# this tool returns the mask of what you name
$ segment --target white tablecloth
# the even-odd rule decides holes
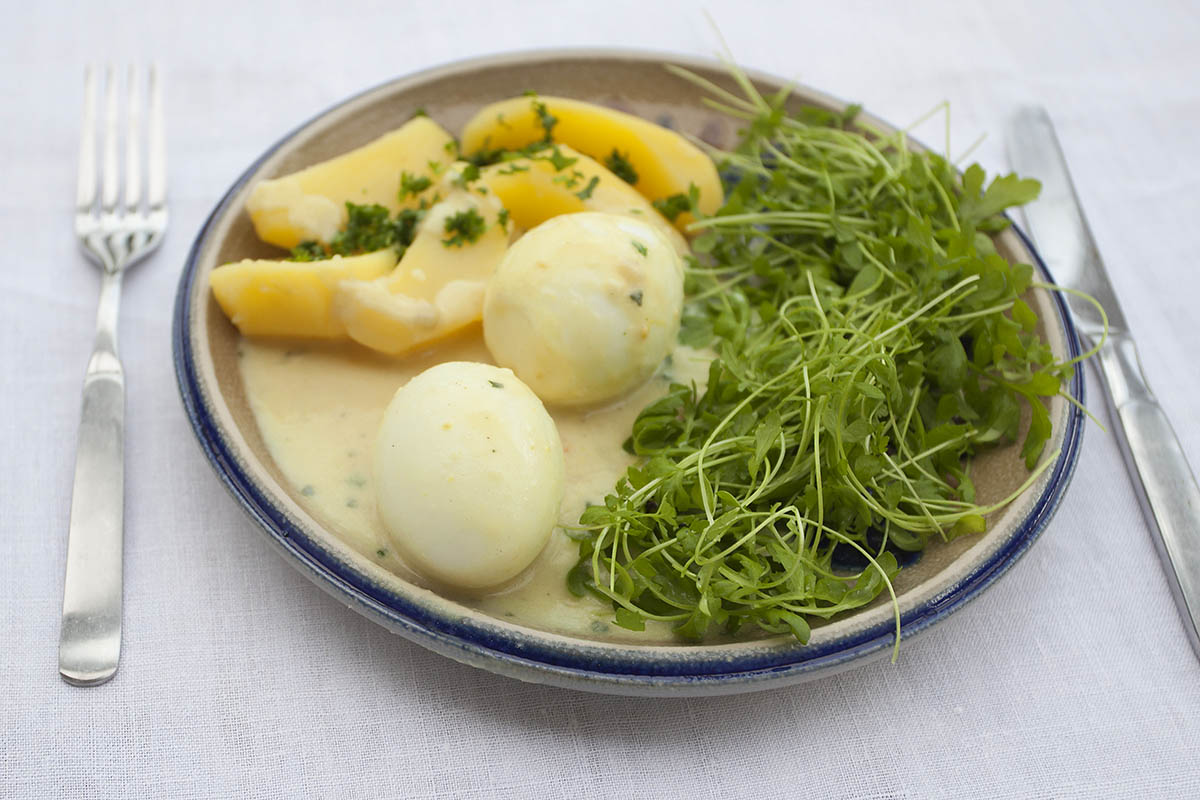
[[[718,43],[697,3],[391,3],[207,0],[193,3],[4,3],[0,87],[5,104],[0,132],[0,240],[8,254],[0,271],[0,520],[0,797],[433,797],[1200,797],[1200,666],[1187,644],[1112,435],[1089,424],[1074,482],[1053,522],[1026,557],[978,600],[902,650],[899,664],[880,663],[797,688],[719,699],[657,700],[610,698],[526,685],[447,661],[375,626],[321,592],[276,556],[219,484],[194,442],[175,389],[169,342],[172,303],[181,264],[203,219],[229,183],[279,134],[359,88],[437,63],[485,53],[549,46],[612,45],[711,55]],[[1028,2],[708,3],[735,55],[747,65],[808,82],[902,124],[947,98],[956,152],[987,131],[977,157],[991,170],[1004,168],[1003,122],[1018,102],[1040,101],[1052,109],[1097,237],[1141,348],[1145,369],[1195,464],[1200,464],[1200,370],[1196,366],[1200,236],[1200,15],[1192,2]],[[123,665],[113,682],[92,690],[68,687],[56,673],[57,634],[80,383],[91,341],[97,279],[70,236],[83,64],[90,60],[146,61],[155,56],[167,70],[172,226],[160,253],[127,277],[121,325],[128,380],[126,605]],[[1108,421],[1094,373],[1088,404]],[[937,122],[922,135],[940,139]]]

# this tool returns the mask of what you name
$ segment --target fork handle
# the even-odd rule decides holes
[[[1189,640],[1196,654],[1200,657],[1200,490],[1177,437],[1164,412],[1147,385],[1132,338],[1126,333],[1116,332],[1099,351],[1099,361],[1119,424],[1116,428],[1122,452],[1130,469],[1141,505],[1151,529]]]
[[[59,652],[59,672],[68,683],[83,686],[102,684],[115,674],[120,656],[122,611],[124,480],[124,423],[125,385],[123,368],[116,351],[116,310],[120,286],[120,274],[107,273],[102,286],[96,343],[86,371],[71,504]]]

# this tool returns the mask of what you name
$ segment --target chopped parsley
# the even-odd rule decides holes
[[[575,193],[578,198],[585,201],[589,199],[600,180],[599,176],[593,176],[585,187],[585,188]]]
[[[379,204],[361,205],[347,203],[348,220],[346,228],[335,235],[329,244],[330,253],[334,255],[351,255],[379,250],[399,244],[406,246],[412,242],[413,231],[405,235],[404,230],[406,226],[402,223],[398,226],[399,220],[393,221],[387,208]],[[411,224],[415,228],[415,219]]]
[[[524,156],[531,157],[545,150],[556,147],[552,142],[540,140],[529,144],[515,151],[506,151],[502,158],[506,160]]]
[[[692,183],[687,194],[679,193],[653,201],[652,205],[669,221],[674,222],[679,215],[691,210],[698,199],[698,189]]]
[[[486,166],[499,162],[508,151],[502,148],[489,148],[490,137],[486,137],[482,146],[470,156],[462,156],[465,160],[479,167]]]
[[[640,307],[643,303],[643,290],[639,289],[629,294],[629,298],[637,305]]]
[[[552,182],[562,184],[565,188],[572,189],[579,184],[580,180],[584,177],[584,173],[577,169],[573,169],[569,175],[560,175],[554,178]]]
[[[578,159],[570,157],[564,155],[557,146],[552,148],[552,152],[550,156],[540,158],[549,162],[554,168],[556,172],[560,172],[576,163]]]
[[[478,165],[468,163],[461,171],[458,177],[455,178],[451,181],[454,185],[465,188],[472,182],[476,180],[480,177],[480,169]]]
[[[401,183],[399,195],[399,199],[402,201],[409,196],[415,197],[429,188],[432,184],[432,180],[427,176],[419,176],[405,171],[401,173]]]
[[[504,388],[504,384],[500,382],[493,380],[489,379],[488,382],[493,388],[502,389]]]
[[[635,240],[631,240],[631,244],[636,251],[644,257],[648,257],[648,250],[646,246],[642,243]]]
[[[326,259],[329,257],[324,246],[314,240],[307,240],[300,243],[291,249],[291,260],[299,262],[308,262]]]
[[[393,247],[402,255],[415,237],[418,225],[425,213],[425,209],[404,209],[393,218],[386,207],[377,204],[359,205],[346,202],[348,218],[346,227],[337,233],[327,245],[312,240],[303,242],[292,249],[291,260],[305,262],[327,259],[335,255],[352,256]]]
[[[539,123],[542,127],[544,131],[543,141],[548,142],[552,141],[552,130],[559,120],[550,113],[544,103],[534,99],[532,102],[532,107],[538,118]]]
[[[498,214],[497,221],[502,230],[507,230],[509,219],[509,212],[507,208],[502,208]]]
[[[605,166],[617,176],[631,185],[636,185],[639,178],[638,174],[632,164],[628,161],[627,154],[622,154],[614,147],[613,152],[605,159]]]
[[[461,247],[467,243],[475,243],[486,229],[486,222],[476,209],[472,208],[465,211],[459,212],[446,218],[444,226],[445,233],[450,234],[449,238],[443,238],[442,242],[445,247]]]

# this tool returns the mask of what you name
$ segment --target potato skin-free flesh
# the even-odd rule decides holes
[[[453,140],[449,133],[427,117],[416,117],[401,127],[355,150],[287,175],[258,182],[246,202],[246,208],[259,238],[265,242],[289,249],[308,239],[328,243],[347,221],[346,202],[362,205],[380,204],[394,213],[401,208],[416,205],[416,198],[399,199],[402,172],[417,176],[431,176],[430,162],[446,165],[451,159],[447,147],[453,148]]]
[[[518,149],[542,139],[546,134],[544,117],[538,113],[539,107],[554,119],[550,132],[553,141],[564,144],[602,163],[616,150],[630,163],[638,176],[634,187],[651,202],[687,192],[693,183],[699,191],[699,209],[706,214],[713,214],[724,201],[721,182],[713,161],[702,150],[680,134],[636,116],[587,102],[552,96],[521,96],[491,104],[480,110],[463,129],[462,148],[465,153],[497,148]],[[685,214],[675,221],[680,230],[691,218]]]
[[[334,296],[339,284],[347,280],[370,281],[386,275],[397,264],[397,253],[392,247],[374,253],[310,262],[247,259],[218,267],[210,274],[210,284],[216,300],[226,315],[244,335],[325,339],[347,339],[347,329],[332,312]]]
[[[656,228],[681,255],[688,252],[686,240],[639,192],[596,161],[566,145],[557,145],[555,153],[566,166],[558,166],[546,153],[488,166],[482,170],[480,182],[501,201],[518,229],[529,230],[555,216],[590,211],[627,215],[641,219]]]

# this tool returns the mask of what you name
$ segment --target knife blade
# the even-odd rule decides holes
[[[1067,301],[1081,336],[1092,344],[1102,343],[1096,357],[1115,419],[1122,453],[1154,540],[1192,648],[1200,658],[1200,489],[1175,433],[1145,380],[1134,341],[1079,203],[1062,151],[1047,111],[1040,108],[1022,108],[1012,119],[1007,137],[1009,161],[1017,172],[1042,181],[1042,195],[1024,209],[1031,236],[1056,283],[1094,297],[1104,307],[1109,321],[1108,337],[1104,338],[1103,318],[1093,305],[1082,298],[1067,293]]]

